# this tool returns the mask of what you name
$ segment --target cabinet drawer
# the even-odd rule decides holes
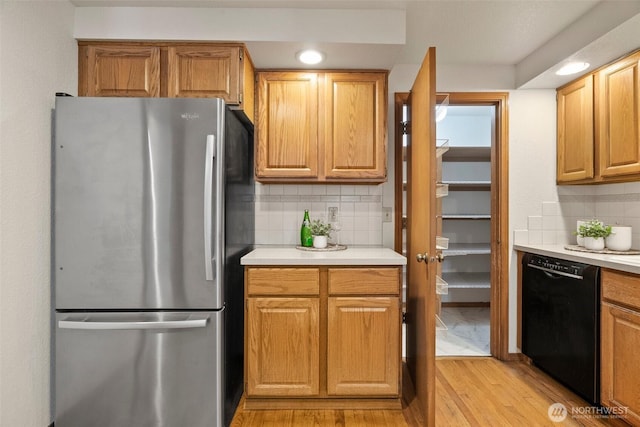
[[[247,268],[247,291],[248,295],[319,295],[319,268]]]
[[[613,270],[603,269],[601,275],[602,284],[601,289],[602,299],[619,303],[620,304],[638,309],[640,309],[640,276],[638,275]]]
[[[339,294],[343,295],[350,294],[365,294],[369,295],[374,294],[394,295],[399,294],[400,273],[399,268],[350,268],[328,269],[328,276],[329,294]]]

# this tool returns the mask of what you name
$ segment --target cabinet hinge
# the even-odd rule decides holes
[[[402,133],[404,135],[405,135],[409,134],[410,126],[410,122],[406,121],[402,121],[404,122],[400,122]]]
[[[405,324],[407,323],[407,314],[406,312],[402,312],[402,323]]]
[[[240,49],[239,52],[239,58],[241,62],[244,58],[244,53],[243,49]]]
[[[241,92],[239,95],[239,103],[242,104],[243,102],[243,95]]]
[[[407,229],[407,217],[404,217],[403,215],[402,220],[402,227],[403,229]]]

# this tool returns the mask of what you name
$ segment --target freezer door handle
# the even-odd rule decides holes
[[[62,329],[95,330],[143,330],[166,329],[176,329],[199,328],[206,327],[209,318],[206,314],[201,316],[191,316],[185,320],[148,321],[111,321],[93,320],[89,317],[77,320],[62,320],[58,321],[58,327]]]
[[[205,279],[209,281],[214,280],[213,271],[213,267],[214,261],[212,252],[213,250],[213,212],[212,208],[214,187],[213,186],[213,171],[215,152],[215,142],[214,135],[207,135],[206,143],[204,187],[204,245],[205,267]]]

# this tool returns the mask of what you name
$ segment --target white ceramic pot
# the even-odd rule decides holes
[[[577,220],[576,229],[576,233],[579,232],[579,229],[581,225],[585,225],[584,224],[589,221],[583,220]],[[579,246],[584,246],[584,239],[582,236],[578,235],[576,237],[578,247]]]
[[[598,251],[596,250],[603,250],[605,246],[605,241],[603,237],[584,237],[584,246],[586,249]]]
[[[605,244],[607,248],[612,250],[619,251],[627,251],[631,249],[632,243],[632,227],[628,226],[612,226],[612,231],[610,235],[605,238]]]
[[[327,236],[313,236],[313,246],[320,249],[325,248],[327,247],[328,241]]]

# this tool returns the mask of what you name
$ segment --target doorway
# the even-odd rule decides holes
[[[446,110],[446,117],[436,123],[436,144],[443,161],[437,173],[438,184],[436,193],[447,196],[438,199],[437,244],[445,258],[438,266],[436,289],[436,356],[493,356],[502,360],[508,360],[508,267],[502,268],[501,260],[508,259],[508,162],[507,140],[508,136],[507,93],[471,92],[459,93],[437,94],[436,98],[441,111]],[[406,223],[407,155],[406,145],[408,93],[395,93],[395,250],[406,255]]]

